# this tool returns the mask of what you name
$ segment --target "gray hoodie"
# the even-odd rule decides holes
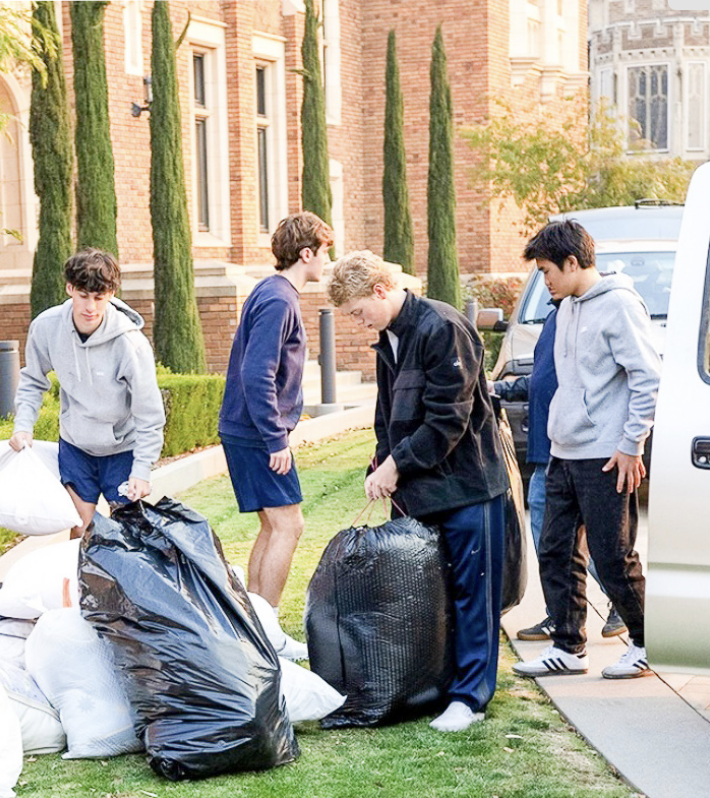
[[[564,459],[610,458],[616,450],[629,455],[641,455],[653,423],[661,362],[653,344],[650,318],[647,310],[628,277],[620,274],[607,275],[580,297],[567,297],[558,310],[554,355],[559,386],[551,402],[548,426],[552,456]]]
[[[51,385],[46,373],[54,369],[60,385],[60,434],[63,439],[93,456],[104,456],[132,450],[134,454],[131,476],[149,481],[151,466],[158,458],[162,448],[165,417],[162,398],[158,387],[152,347],[141,331],[144,324],[142,317],[119,299],[113,298],[107,307],[103,322],[83,344],[73,323],[71,299],[40,314],[31,324],[26,349],[26,366],[22,369],[15,400],[16,408],[14,431],[32,432],[40,410],[44,393]]]

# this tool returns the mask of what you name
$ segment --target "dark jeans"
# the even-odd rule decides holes
[[[448,699],[465,702],[474,712],[482,711],[493,696],[496,686],[504,545],[504,512],[503,495],[491,500],[437,515],[436,521],[441,531],[445,550],[451,563],[455,626],[455,647],[456,673],[448,691]]]
[[[636,493],[616,493],[617,470],[605,473],[601,470],[607,459],[565,460],[552,457],[548,468],[546,486],[546,510],[539,552],[540,573],[546,602],[555,625],[552,638],[555,645],[571,654],[584,651],[586,640],[586,561],[580,547],[580,526],[585,525],[590,556],[595,563],[603,588],[628,627],[631,639],[638,646],[644,646],[644,606],[645,582],[635,545],[638,520],[638,499]]]

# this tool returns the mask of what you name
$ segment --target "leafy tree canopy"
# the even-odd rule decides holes
[[[614,109],[603,101],[599,103],[586,130],[580,131],[579,118],[586,116],[586,98],[578,98],[570,101],[569,112],[560,119],[559,115],[540,118],[537,127],[515,117],[510,108],[500,103],[502,113],[463,132],[471,145],[481,156],[472,170],[474,184],[488,190],[492,198],[512,198],[525,214],[522,224],[524,234],[530,234],[545,224],[551,214],[573,210],[632,204],[641,198],[683,202],[692,173],[698,164],[677,158],[658,160],[648,157],[649,144],[637,135],[631,151],[627,150],[624,132]],[[631,120],[632,133],[636,122]]]

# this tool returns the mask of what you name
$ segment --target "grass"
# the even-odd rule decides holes
[[[386,728],[322,731],[316,723],[301,724],[296,731],[302,755],[296,763],[262,773],[241,773],[200,782],[171,783],[154,776],[142,756],[128,756],[102,761],[65,761],[55,754],[26,760],[17,798],[151,798],[406,798],[541,798],[631,798],[633,793],[561,718],[532,682],[516,678],[511,671],[513,655],[505,642],[501,648],[498,691],[488,710],[486,721],[461,734],[444,735],[430,730],[427,718]],[[299,449],[297,458],[305,500],[306,531],[297,554],[282,607],[283,626],[302,640],[301,621],[305,588],[326,543],[336,532],[350,524],[364,505],[362,490],[363,469],[372,451],[372,432],[354,432],[322,445]],[[202,482],[179,498],[207,516],[223,543],[228,558],[244,567],[258,526],[256,518],[237,514],[230,484],[225,477]]]

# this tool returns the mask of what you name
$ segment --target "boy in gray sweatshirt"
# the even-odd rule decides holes
[[[646,472],[641,456],[652,426],[660,372],[660,359],[653,345],[648,311],[625,274],[602,275],[596,270],[593,240],[579,224],[572,221],[550,223],[527,244],[525,258],[536,261],[554,301],[560,299],[553,356],[559,384],[551,403],[548,427],[552,453],[546,480],[547,503],[539,551],[540,574],[547,605],[554,622],[553,644],[534,660],[513,666],[517,674],[531,676],[587,672],[586,635],[586,561],[580,549],[579,527],[586,525],[588,547],[606,592],[628,627],[631,643],[619,662],[602,670],[605,678],[631,678],[649,674],[644,643],[644,598],[645,582],[635,545],[638,516],[637,489]]]
[[[109,502],[118,503],[140,499],[150,493],[150,469],[162,450],[165,417],[162,399],[157,383],[154,358],[150,344],[141,331],[145,323],[140,315],[114,296],[120,284],[120,270],[112,254],[93,249],[88,249],[70,257],[65,266],[66,290],[71,299],[42,313],[31,323],[26,348],[26,365],[21,371],[15,402],[16,412],[13,435],[9,443],[15,451],[32,444],[34,428],[45,392],[51,387],[47,373],[53,370],[60,384],[60,420],[59,467],[61,480],[71,495],[83,524],[72,530],[72,537],[80,537],[91,522],[101,493]],[[123,495],[117,490],[124,482],[128,484]]]

